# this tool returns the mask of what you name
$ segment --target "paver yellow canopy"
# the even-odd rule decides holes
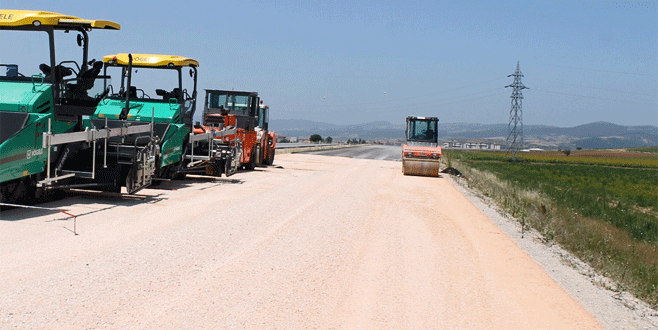
[[[129,65],[129,55],[132,55],[132,66],[153,67],[198,67],[199,63],[197,60],[180,56],[172,55],[142,54],[136,54],[120,53],[115,55],[108,55],[104,56],[103,61],[106,63],[116,64],[125,66]]]
[[[439,174],[439,167],[442,150],[438,145],[438,118],[434,117],[411,117],[407,117],[406,140],[402,148],[402,169],[404,175],[432,176],[436,178]]]
[[[73,27],[82,27],[86,29],[109,29],[120,30],[120,25],[111,21],[99,20],[89,20],[67,15],[52,12],[23,10],[10,10],[0,9],[0,27],[13,27],[19,29],[28,29],[49,26],[58,29],[65,29]]]

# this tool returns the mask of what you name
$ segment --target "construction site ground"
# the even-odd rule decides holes
[[[74,236],[74,219],[57,211],[13,209],[0,212],[0,248],[3,258],[0,268],[0,329],[600,329],[653,329],[655,316],[639,314],[574,269],[558,261],[553,267],[536,257],[502,221],[501,217],[448,178],[409,177],[401,175],[400,162],[304,154],[280,154],[275,160],[275,165],[237,174],[229,178],[191,177],[144,190],[135,196],[76,191],[66,198],[39,205],[61,209],[77,216]]]

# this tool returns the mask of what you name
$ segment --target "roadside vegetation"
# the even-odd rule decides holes
[[[650,168],[658,168],[658,155],[651,153],[652,148],[641,148],[630,150],[578,150],[570,151],[569,155],[561,151],[530,152],[522,154],[522,158],[525,162],[536,163],[567,164],[580,165],[601,165],[619,167]],[[460,158],[471,161],[507,161],[510,157],[510,155],[500,152],[470,151],[462,152]]]
[[[509,162],[510,155],[499,152],[460,151],[444,150],[448,165],[458,169],[464,174],[469,186],[478,190],[481,194],[490,198],[524,225],[533,227],[541,233],[547,242],[557,243],[592,266],[595,270],[619,283],[612,290],[628,290],[654,307],[658,306],[658,153],[648,153],[644,150],[592,150],[572,151],[570,157],[561,152],[522,153],[523,162]]]
[[[656,146],[654,147],[636,148],[632,148],[628,150],[632,151],[646,152],[653,153],[658,153],[658,146]]]
[[[309,141],[312,143],[319,143],[323,141],[322,136],[318,134],[314,134],[310,136]]]

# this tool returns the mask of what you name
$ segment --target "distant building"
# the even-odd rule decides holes
[[[465,142],[463,143],[456,141],[443,142],[443,147],[447,149],[463,149],[486,150],[500,150],[501,148],[500,144],[493,143],[471,142]]]

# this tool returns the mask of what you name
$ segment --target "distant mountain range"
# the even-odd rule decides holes
[[[324,137],[330,136],[334,139],[338,140],[359,139],[371,140],[380,139],[404,139],[405,126],[393,124],[386,121],[377,121],[368,123],[352,125],[340,125],[304,120],[270,120],[270,128],[278,133],[278,135],[283,135],[289,137],[308,137],[312,134],[318,134]]]
[[[524,125],[524,138],[527,147],[538,147],[547,149],[568,148],[574,149],[578,147],[587,149],[641,147],[658,145],[658,126],[654,125],[630,126],[617,125],[612,123],[600,121],[573,127],[561,127],[541,125]],[[368,140],[404,140],[405,125],[395,124],[385,121],[378,121],[354,125],[340,125],[304,120],[272,120],[269,127],[278,134],[289,137],[308,137],[312,134],[318,134],[324,137],[330,136],[335,140],[346,140],[354,138]],[[504,145],[508,132],[508,128],[505,124],[439,123],[441,141],[477,142],[498,143]]]

